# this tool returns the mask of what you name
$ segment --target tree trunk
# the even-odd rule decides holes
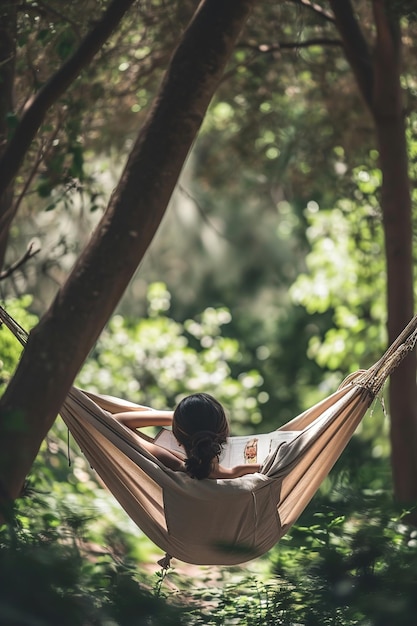
[[[203,0],[175,52],[153,108],[137,139],[121,178],[107,209],[90,242],[48,311],[31,334],[20,364],[0,403],[0,482],[3,494],[3,504],[17,497],[44,437],[53,422],[76,374],[118,302],[144,255],[159,225],[187,155],[199,129],[212,96],[216,89],[240,31],[255,0]]]
[[[387,302],[389,342],[393,341],[414,315],[414,292],[412,242],[412,208],[408,167],[407,145],[401,84],[401,38],[396,16],[389,14],[384,0],[372,0],[376,30],[375,51],[371,54],[354,14],[350,0],[330,0],[336,19],[336,25],[343,39],[346,57],[352,67],[361,93],[374,121],[382,175],[381,204],[385,241],[387,277]],[[391,457],[395,499],[408,504],[417,499],[417,412],[416,361],[415,355],[409,355],[390,379],[389,398],[391,421]]]
[[[401,39],[396,19],[389,20],[380,2],[376,2],[374,7],[378,36],[374,59],[375,71],[375,84],[372,111],[375,123],[382,176],[381,201],[385,239],[387,282],[388,334],[391,343],[414,315],[414,292],[412,234],[412,210],[403,99],[401,84]],[[391,450],[392,471],[395,497],[399,502],[410,503],[417,499],[417,409],[416,358],[413,352],[390,378],[389,390]]]

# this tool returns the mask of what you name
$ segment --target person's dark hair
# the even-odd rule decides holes
[[[223,407],[214,397],[205,393],[197,393],[186,397],[179,403],[174,412],[172,431],[179,443],[184,447],[187,456],[186,463],[186,469],[191,477],[199,479],[207,478],[212,470],[214,459],[218,459],[230,431]]]

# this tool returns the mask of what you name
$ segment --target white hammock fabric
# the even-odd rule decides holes
[[[215,479],[195,480],[184,473],[171,470],[165,466],[141,445],[141,437],[113,418],[113,413],[144,408],[116,398],[94,395],[73,387],[59,412],[88,461],[127,513],[149,538],[168,555],[189,563],[207,565],[230,565],[244,562],[264,554],[289,530],[314,495],[340,455],[386,379],[409,351],[413,349],[417,338],[417,316],[412,321],[382,358],[371,369],[352,374],[337,391],[283,426],[278,430],[290,432],[290,439],[273,450],[260,472],[233,479]],[[16,329],[0,308],[0,317],[21,341],[21,328]]]

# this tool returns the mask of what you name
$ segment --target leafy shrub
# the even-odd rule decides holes
[[[149,583],[140,577],[136,565],[116,558],[108,551],[101,549],[89,541],[88,532],[89,518],[65,509],[51,508],[51,502],[32,491],[17,502],[13,522],[0,528],[0,623],[10,626],[68,626],[115,626],[119,625],[152,626],[177,626],[183,623],[180,610],[155,596]]]

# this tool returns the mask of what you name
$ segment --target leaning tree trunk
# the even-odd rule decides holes
[[[161,221],[185,160],[201,124],[210,101],[217,87],[241,29],[255,0],[203,0],[174,54],[154,106],[136,141],[121,178],[107,209],[90,242],[46,314],[31,334],[20,364],[0,403],[0,504],[6,505],[18,495],[43,439],[51,425],[80,367],[115,307],[143,257]]]
[[[407,146],[401,83],[401,38],[397,17],[388,13],[388,4],[383,0],[372,1],[376,31],[375,51],[371,54],[353,10],[350,0],[330,0],[336,20],[336,25],[342,37],[346,57],[351,66],[361,93],[374,121],[382,175],[381,202],[386,251],[388,331],[390,343],[410,320],[414,313],[414,289],[412,243],[412,207],[408,167]],[[391,421],[391,453],[394,494],[397,500],[406,504],[417,500],[417,407],[416,362],[415,356],[408,356],[391,378],[389,389],[389,401]]]

